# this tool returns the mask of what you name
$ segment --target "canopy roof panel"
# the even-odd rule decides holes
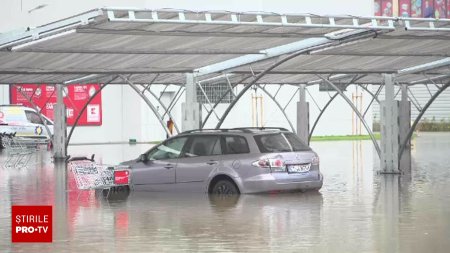
[[[414,84],[421,80],[449,75],[450,62],[442,64],[450,55],[450,20],[377,17],[323,16],[296,14],[215,12],[195,12],[180,10],[117,9],[104,8],[94,10],[40,27],[0,35],[0,83],[70,83],[77,80],[107,82],[116,74],[125,74],[135,83],[183,84],[185,79],[184,73],[200,73],[199,69],[215,64],[215,71],[198,77],[200,81],[228,72],[234,81],[260,73],[291,53],[304,53],[278,66],[257,82],[260,83],[290,84],[305,83],[317,80],[317,74],[335,75],[344,74],[351,76],[357,74],[366,75],[357,82],[364,83],[381,83],[380,73],[399,73],[406,69],[425,64],[426,68],[418,68],[416,73],[402,74],[397,78],[398,82]],[[323,43],[301,48],[300,44],[311,39],[324,39]],[[248,78],[241,83],[249,83],[252,78]],[[124,81],[117,79],[116,84]],[[440,62],[435,65],[430,62]]]

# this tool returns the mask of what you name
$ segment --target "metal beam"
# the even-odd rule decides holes
[[[109,75],[132,74],[145,74],[168,73],[191,73],[193,69],[183,68],[171,68],[166,70],[156,69],[139,70],[131,69],[102,70],[88,69],[74,69],[70,70],[64,69],[50,69],[44,70],[40,69],[20,70],[10,70],[4,69],[0,70],[0,74],[15,75],[25,74],[27,75],[32,74],[51,75],[78,74],[82,75],[101,74]]]
[[[331,103],[339,94],[339,92],[337,92],[332,96],[330,96],[330,98],[328,102],[326,104],[320,111],[320,112],[313,125],[309,134],[308,140],[310,141],[314,132],[315,129],[320,119],[325,111]],[[345,90],[349,85],[362,78],[366,76],[364,75],[359,75],[361,76],[355,75],[346,85],[344,89]],[[329,81],[331,79],[333,79],[333,77],[329,77]],[[320,81],[322,81],[321,78]],[[363,117],[364,119],[364,114]],[[336,76],[335,78],[337,78]]]
[[[265,88],[260,86],[261,85],[256,85],[256,87],[260,89],[275,103],[282,113],[289,124],[293,132],[295,133],[296,131],[294,126],[287,115],[285,111],[280,104],[276,99],[276,98],[269,93]]]
[[[434,69],[447,66],[450,65],[450,57],[427,63],[415,66],[408,68],[403,69],[398,71],[398,75],[400,76],[401,75],[411,74],[415,73],[424,72],[428,70]]]
[[[171,136],[171,134],[169,130],[166,125],[161,118],[157,110],[153,105],[149,99],[143,94],[141,92],[136,86],[133,82],[131,82],[128,78],[123,75],[119,75],[120,78],[125,82],[142,98],[152,111],[158,120],[160,124],[165,131],[168,136]]]
[[[246,26],[244,25],[271,27],[279,27],[283,26],[288,27],[319,28],[354,29],[368,29],[395,30],[394,22],[398,19],[382,17],[371,17],[360,20],[360,18],[352,16],[323,16],[318,19],[316,15],[304,14],[291,15],[259,12],[260,13],[238,13],[213,11],[207,12],[194,12],[175,10],[154,10],[134,9],[124,9],[106,8],[108,19],[112,22],[154,23],[179,24],[231,25],[235,25]],[[137,16],[134,12],[147,12],[152,15],[145,15]],[[116,17],[116,11],[120,13],[121,17]],[[128,10],[128,15],[121,14],[126,10]],[[277,20],[272,19],[277,16]],[[270,17],[270,21],[266,20]],[[369,23],[367,19],[371,19]],[[348,21],[340,23],[344,20]]]
[[[303,43],[303,48],[298,48],[295,52],[276,62],[262,72],[257,75],[236,97],[229,106],[224,113],[221,119],[216,126],[216,128],[220,128],[228,114],[237,102],[243,95],[252,85],[256,84],[258,80],[278,66],[296,57],[315,49],[325,47],[330,44],[328,39],[320,38],[315,38],[315,40],[309,40],[308,43]],[[344,43],[352,41],[356,41],[360,39],[366,38],[372,34],[363,33],[359,36],[353,37],[357,34],[353,34],[347,38],[348,37],[343,37],[337,41],[337,44]],[[231,61],[227,61],[218,64],[221,66],[216,66],[216,68],[208,69],[204,72],[210,71],[213,69],[217,70],[221,68],[226,68],[249,60],[251,59],[242,59],[242,61],[235,62]],[[281,53],[285,54],[293,48],[282,48],[272,53]],[[227,62],[227,64],[223,63]]]
[[[23,43],[39,41],[40,42],[45,41],[41,38],[47,37],[52,35],[57,36],[62,33],[67,31],[68,29],[72,29],[80,26],[89,24],[90,21],[95,18],[102,15],[103,11],[100,9],[96,9],[91,11],[59,21],[35,28],[28,28],[24,31],[16,31],[0,35],[0,49],[14,45],[27,45]],[[29,46],[32,43],[28,43]]]
[[[270,72],[271,70],[284,63],[298,56],[303,54],[309,50],[310,49],[304,49],[292,54],[273,64],[268,68],[256,76],[250,83],[246,85],[230,104],[227,108],[219,121],[216,126],[216,129],[220,128],[220,127],[223,123],[225,119],[228,115],[231,110],[242,96],[244,95],[246,91],[252,87],[260,79],[266,74]]]
[[[215,103],[213,108],[215,109],[218,105],[228,94],[228,93],[232,92],[232,89],[228,89],[219,99],[216,103]],[[206,121],[207,122],[209,118],[212,113],[212,111],[209,111],[202,123],[202,128],[206,125]],[[247,79],[251,77],[252,76],[247,76],[237,82],[236,83],[232,88],[234,88],[239,84]],[[236,99],[236,95],[234,95],[234,99]]]
[[[332,40],[322,37],[316,38],[310,38],[280,46],[275,47],[260,51],[261,54],[257,55],[246,55],[235,58],[200,68],[194,70],[197,76],[201,76],[226,70],[256,62],[261,61],[282,55],[287,54],[308,48],[322,46],[325,44],[334,42]]]
[[[342,98],[349,104],[359,118],[363,124],[371,139],[376,150],[378,154],[379,158],[381,158],[381,150],[375,137],[370,127],[364,119],[359,111],[355,106],[343,92],[333,83],[327,79],[319,75],[316,75],[321,79],[326,82],[337,91]]]
[[[170,118],[173,120],[174,127],[178,134],[179,132],[180,134],[180,130],[177,123],[175,121],[169,110],[168,110],[169,108],[165,106],[163,102],[157,97],[155,93],[153,93],[150,89],[146,90],[155,98],[165,111],[169,117]],[[162,115],[161,118],[163,118]],[[175,97],[174,98],[175,100]]]
[[[71,129],[68,135],[66,142],[66,150],[70,142],[71,137],[75,129],[78,125],[78,123],[82,115],[87,108],[87,107],[94,98],[107,86],[112,82],[118,78],[118,76],[115,76],[109,81],[100,86],[100,89],[95,92],[83,106],[83,107],[79,113],[74,123],[71,127]]]
[[[399,156],[399,160],[400,160],[408,142],[411,138],[414,131],[422,117],[425,113],[429,107],[440,94],[450,86],[450,82],[449,82],[439,89],[430,99],[419,114],[415,120],[408,133],[406,137],[402,142],[400,147]]]

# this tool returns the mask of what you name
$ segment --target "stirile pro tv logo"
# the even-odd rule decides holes
[[[12,213],[11,217],[12,221],[12,243],[23,242],[52,242],[52,206],[12,206]]]

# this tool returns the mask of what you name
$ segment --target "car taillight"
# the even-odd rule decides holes
[[[114,184],[119,185],[129,184],[129,171],[127,170],[117,170],[115,171],[114,172]]]
[[[258,167],[263,168],[280,169],[284,169],[284,162],[280,159],[262,159],[252,163],[252,165]]]
[[[312,163],[311,161],[312,165],[319,165],[320,161],[319,157],[317,156],[316,156],[312,158]]]

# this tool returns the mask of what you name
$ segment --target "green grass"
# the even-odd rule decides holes
[[[329,136],[312,136],[311,141],[339,141],[358,140],[369,140],[371,139],[369,135],[333,135]],[[381,137],[380,133],[376,133],[374,134],[376,139],[379,140]]]

